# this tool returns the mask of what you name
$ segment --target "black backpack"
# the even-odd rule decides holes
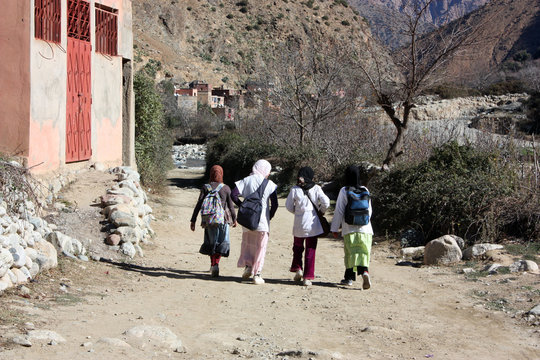
[[[346,188],[347,200],[347,204],[345,210],[345,214],[344,219],[347,224],[354,225],[358,225],[362,226],[368,224],[370,220],[369,213],[370,192],[363,186],[359,188],[351,187]]]
[[[256,230],[259,224],[263,206],[262,201],[263,194],[269,179],[264,179],[262,183],[257,190],[246,197],[245,198],[239,207],[237,218],[237,222],[241,225],[245,227],[250,230]]]

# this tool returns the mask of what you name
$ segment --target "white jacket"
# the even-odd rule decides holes
[[[302,188],[298,186],[294,186],[290,191],[285,204],[288,211],[295,214],[293,229],[293,236],[301,238],[312,237],[319,235],[323,231],[315,209],[314,208],[312,203],[304,193]],[[325,212],[330,204],[329,198],[325,195],[320,186],[316,185],[307,191],[308,195],[317,206],[320,211]]]
[[[344,219],[345,210],[348,200],[347,201],[346,187],[342,187],[340,191],[336,202],[334,216],[331,225],[331,232],[339,232],[339,228],[342,227],[342,235],[344,236],[350,233],[357,232],[365,233],[373,235],[373,230],[371,225],[371,221],[366,225],[362,226],[358,225],[350,225],[345,222]],[[372,214],[371,199],[369,202],[369,213],[370,219]]]

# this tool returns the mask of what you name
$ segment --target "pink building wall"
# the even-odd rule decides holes
[[[61,0],[61,36],[60,45],[34,38],[34,1],[6,1],[0,14],[0,54],[5,54],[0,64],[0,135],[0,151],[10,155],[21,155],[25,165],[32,168],[34,174],[61,171],[65,168],[82,164],[66,164],[66,131],[67,45],[67,0]],[[118,56],[108,56],[92,51],[91,56],[91,142],[92,154],[89,162],[102,162],[110,166],[125,165],[135,166],[134,159],[134,97],[132,91],[129,97],[127,111],[124,105],[123,78],[124,62],[133,58],[131,23],[132,12],[131,0],[90,0],[91,20],[91,47],[95,50],[95,2],[118,10]],[[129,126],[125,127],[125,112],[129,112]],[[127,164],[124,157],[127,148],[129,153]]]
[[[9,155],[28,156],[28,134],[30,105],[30,63],[28,51],[29,43],[30,1],[3,1],[0,24],[0,54],[2,54],[2,61],[0,61],[0,152]]]

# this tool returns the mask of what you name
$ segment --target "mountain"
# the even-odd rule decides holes
[[[350,5],[358,11],[359,15],[367,19],[372,26],[372,30],[379,38],[383,42],[393,48],[397,47],[402,44],[405,40],[395,28],[400,19],[405,19],[404,14],[408,11],[403,6],[404,0],[349,0]],[[491,0],[435,0],[429,7],[424,18],[422,27],[424,31],[428,31],[434,28],[445,24],[464,16],[474,10],[489,2]]]
[[[371,42],[370,28],[363,18],[356,15],[353,9],[342,1],[248,0],[133,0],[133,22],[136,69],[148,64],[156,69],[158,80],[165,77],[174,78],[175,82],[202,80],[218,86],[224,84],[231,87],[238,87],[253,75],[254,65],[261,59],[261,54],[274,44],[293,38],[298,42],[307,42],[314,37],[324,39],[336,38],[354,42],[361,45]]]
[[[456,80],[461,80],[465,82],[477,82],[497,76],[497,72],[503,64],[508,69],[509,65],[518,68],[531,58],[540,58],[540,2],[527,0],[493,0],[484,6],[455,22],[464,26],[470,23],[477,39],[473,49],[469,49],[466,53],[452,60],[447,66],[447,74]]]

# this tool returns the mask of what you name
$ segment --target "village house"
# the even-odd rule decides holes
[[[109,166],[127,165],[135,167],[134,144],[134,99],[132,79],[133,38],[132,29],[132,0],[18,0],[14,1],[3,1],[0,16],[0,53],[4,55],[0,64],[0,152],[10,156],[16,156],[35,173],[52,173],[87,166],[89,162],[100,162]]]
[[[196,115],[198,107],[198,93],[197,89],[189,88],[186,89],[182,88],[175,88],[175,95],[177,100],[177,104],[178,108],[183,110],[186,114],[191,115]]]

